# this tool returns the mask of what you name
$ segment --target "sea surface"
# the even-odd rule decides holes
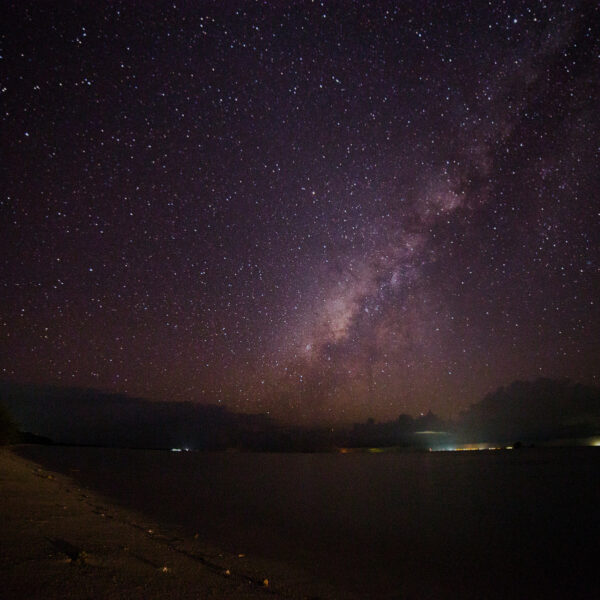
[[[288,454],[184,452],[31,446],[20,447],[19,454],[66,474],[123,506],[133,508],[164,524],[173,525],[227,551],[278,560],[300,567],[312,577],[336,587],[338,598],[393,599],[499,599],[600,598],[600,448],[526,448],[509,451],[360,454]]]

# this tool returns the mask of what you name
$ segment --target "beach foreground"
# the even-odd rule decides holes
[[[245,556],[230,555],[203,547],[198,539],[189,539],[161,529],[134,512],[113,506],[96,495],[80,488],[67,477],[45,470],[34,463],[17,456],[7,449],[0,449],[0,586],[3,598],[20,599],[142,598],[258,600],[268,598],[307,598],[316,596],[298,591],[290,573],[283,589],[274,585],[263,565],[254,564]]]
[[[0,451],[0,598],[151,598],[357,600],[419,600],[596,599],[600,588],[597,566],[599,457],[596,448],[553,448],[490,452],[315,454],[207,453],[48,446],[22,446]]]

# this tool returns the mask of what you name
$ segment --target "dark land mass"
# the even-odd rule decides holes
[[[552,439],[579,438],[600,435],[600,388],[578,384],[565,380],[539,379],[533,382],[525,381],[517,381],[506,387],[502,387],[486,396],[467,411],[461,414],[457,424],[457,431],[463,438],[501,440],[524,440],[543,441]]]
[[[140,448],[175,448],[201,450],[240,450],[317,452],[342,448],[385,447],[439,449],[462,443],[485,441],[503,444],[544,443],[553,440],[577,440],[600,435],[600,388],[573,383],[568,380],[539,379],[531,382],[517,381],[490,394],[459,415],[458,420],[447,422],[430,412],[417,418],[404,414],[391,421],[377,423],[372,419],[346,427],[304,427],[279,424],[267,415],[235,413],[220,405],[208,405],[185,402],[152,401],[88,389],[25,385],[3,382],[0,386],[0,402],[22,432],[11,440],[26,443],[50,443]]]

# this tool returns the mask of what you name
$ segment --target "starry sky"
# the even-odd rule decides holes
[[[1,21],[0,76],[2,194],[0,203],[0,378],[9,381],[88,387],[153,399],[220,403],[235,411],[262,412],[292,423],[340,423],[430,410],[450,418],[495,388],[516,379],[564,376],[583,383],[599,384],[600,344],[600,129],[600,12],[595,2],[508,1],[348,2],[8,2]]]

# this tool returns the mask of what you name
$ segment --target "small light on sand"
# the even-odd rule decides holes
[[[262,583],[264,587],[268,587],[269,586],[269,582],[268,578],[265,578]]]

